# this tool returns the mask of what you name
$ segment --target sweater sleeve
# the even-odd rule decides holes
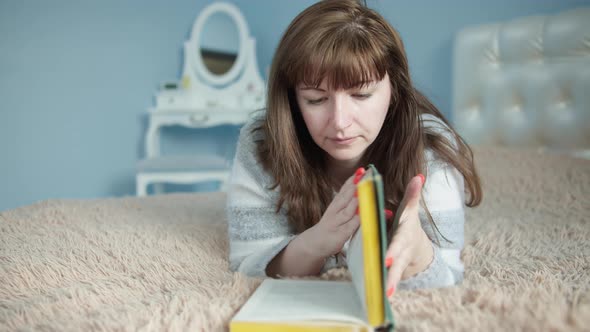
[[[434,252],[434,259],[426,270],[408,279],[401,281],[398,287],[402,289],[409,289],[450,286],[460,283],[463,279],[464,267],[460,257],[464,244],[464,207],[465,197],[463,176],[456,168],[439,160],[431,150],[426,150],[427,178],[422,193],[422,199],[429,211],[440,233],[431,225],[423,208],[420,209],[420,219],[422,227],[431,240]],[[448,139],[452,139],[444,130],[442,122],[431,119],[424,122],[426,127],[433,131],[437,131]]]
[[[256,157],[256,145],[257,133],[252,132],[253,122],[244,126],[241,130],[228,187],[228,196],[226,210],[228,221],[229,251],[230,270],[242,272],[250,276],[266,276],[266,268],[269,263],[294,237],[287,222],[286,214],[282,211],[276,212],[275,206],[277,191],[267,188],[272,182],[270,177],[262,168]]]

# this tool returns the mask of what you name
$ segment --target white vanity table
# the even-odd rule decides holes
[[[215,109],[200,110],[196,109],[172,109],[166,110],[157,108],[149,109],[149,117],[150,121],[146,137],[146,153],[149,158],[160,157],[160,146],[159,148],[160,137],[159,133],[161,127],[175,125],[180,125],[185,127],[198,129],[227,124],[232,125],[240,125],[244,123],[248,120],[249,116],[247,112],[233,110]]]
[[[194,23],[190,39],[184,43],[184,62],[182,78],[179,83],[166,84],[156,95],[156,106],[148,110],[149,124],[145,139],[146,158],[138,163],[137,182],[137,196],[145,196],[149,184],[175,183],[186,184],[204,181],[220,181],[222,191],[230,173],[230,161],[227,156],[205,155],[162,155],[160,149],[160,129],[164,126],[178,125],[190,128],[206,128],[221,125],[240,125],[245,123],[254,111],[265,108],[265,85],[258,70],[255,51],[255,39],[249,35],[248,27],[243,16],[237,7],[229,3],[217,2],[205,8],[199,15]],[[228,37],[228,23],[235,28],[234,32],[237,38]],[[219,43],[225,39],[232,45],[226,46]]]

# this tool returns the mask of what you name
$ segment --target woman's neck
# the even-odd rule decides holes
[[[360,165],[360,158],[357,160],[343,161],[335,160],[329,157],[327,164],[327,173],[330,177],[335,186],[338,191],[340,188],[349,177],[353,175]]]

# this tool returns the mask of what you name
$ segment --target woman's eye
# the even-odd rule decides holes
[[[359,93],[351,95],[355,98],[362,100],[367,99],[373,95],[370,93]]]
[[[326,98],[324,97],[317,99],[308,99],[307,102],[308,104],[313,105],[317,105],[322,103]]]

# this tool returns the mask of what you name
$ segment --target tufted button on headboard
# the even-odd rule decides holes
[[[520,146],[589,151],[590,147],[590,7],[577,9],[549,16],[534,16],[517,19],[510,22],[471,27],[461,30],[456,37],[454,51],[452,120],[457,130],[470,144]]]

